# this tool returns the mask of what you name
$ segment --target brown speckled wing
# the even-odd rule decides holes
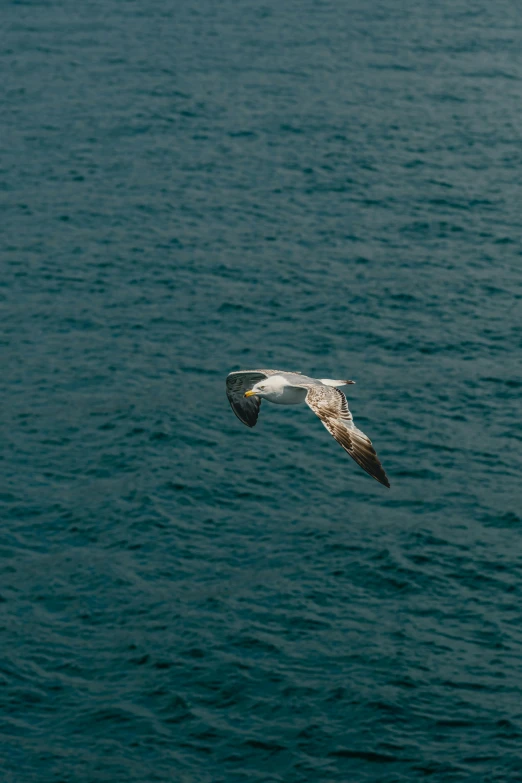
[[[336,388],[323,386],[311,386],[306,397],[307,404],[320,419],[325,427],[355,461],[371,476],[386,487],[391,486],[369,438],[353,424],[353,419],[345,395]]]

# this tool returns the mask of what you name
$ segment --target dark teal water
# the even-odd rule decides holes
[[[490,2],[243,0],[27,2],[4,2],[0,46],[2,104],[0,146],[2,526],[0,536],[0,767],[2,783],[178,783],[298,783],[509,782],[522,780],[522,585],[521,443],[522,251],[521,240],[522,17],[516,0]],[[308,409],[264,405],[257,430],[243,428],[228,406],[223,383],[230,369],[278,366],[320,376],[355,378],[348,395],[356,422],[372,439],[393,485],[388,492],[352,463]]]

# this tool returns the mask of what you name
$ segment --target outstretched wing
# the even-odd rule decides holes
[[[254,427],[258,418],[261,403],[261,399],[255,395],[248,398],[244,397],[245,392],[251,389],[259,381],[269,376],[277,373],[277,371],[271,370],[252,370],[250,371],[238,371],[230,373],[227,377],[226,382],[226,388],[227,396],[233,411],[242,423],[250,427]]]
[[[348,406],[347,400],[344,394],[336,388],[324,386],[311,386],[306,397],[307,404],[320,419],[325,427],[355,461],[370,475],[386,487],[390,487],[388,479],[369,438],[353,424],[353,418]]]

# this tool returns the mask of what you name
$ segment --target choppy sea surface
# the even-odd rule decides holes
[[[1,303],[0,770],[2,783],[242,783],[461,783],[522,781],[522,573],[521,452],[522,244],[522,18],[517,1],[268,0],[27,1],[2,4],[0,178]],[[307,407],[286,408],[264,404],[256,430],[244,428],[228,407],[223,380],[232,369],[274,367],[357,381],[347,392],[356,423],[371,437],[391,481],[390,491],[368,478],[337,445]]]

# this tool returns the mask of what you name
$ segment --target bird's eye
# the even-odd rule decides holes
[[[264,390],[265,388],[265,386],[259,386],[259,388],[258,386],[259,390]]]

